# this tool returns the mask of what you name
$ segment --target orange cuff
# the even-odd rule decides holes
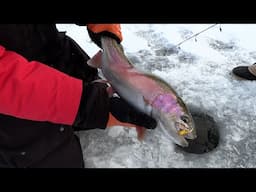
[[[112,33],[117,36],[120,40],[120,43],[123,39],[121,31],[121,27],[120,24],[87,24],[88,29],[95,33],[98,33],[106,31]]]
[[[109,119],[107,123],[106,127],[118,126],[131,127],[136,127],[136,125],[128,123],[118,121],[110,112],[109,115]]]

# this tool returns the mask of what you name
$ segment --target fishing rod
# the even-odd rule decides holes
[[[199,32],[184,40],[176,45],[174,46],[176,47],[180,47],[180,45],[194,37],[195,37],[204,32],[216,26],[217,25],[219,24],[216,24],[218,23],[214,24]],[[220,27],[220,31],[222,31],[221,26]]]

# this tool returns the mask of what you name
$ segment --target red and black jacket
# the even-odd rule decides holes
[[[63,33],[58,32],[55,25],[31,24],[10,24],[8,25],[0,25],[0,167],[1,165],[1,153],[5,161],[17,167],[28,167],[44,158],[48,154],[55,150],[61,145],[69,145],[66,143],[73,143],[77,148],[79,144],[74,139],[72,128],[60,128],[60,125],[72,125],[75,119],[78,110],[82,92],[82,81],[91,81],[98,78],[97,70],[92,68],[85,64],[89,57],[73,40],[69,38]],[[94,32],[100,32],[101,25],[98,29],[95,25],[89,26]],[[114,30],[121,30],[117,28]]]

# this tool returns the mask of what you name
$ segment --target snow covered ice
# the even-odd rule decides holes
[[[214,118],[219,125],[220,139],[218,147],[211,152],[199,155],[182,152],[176,149],[173,143],[165,138],[160,130],[148,131],[145,139],[142,143],[137,140],[135,129],[131,129],[123,127],[115,127],[105,130],[95,129],[78,133],[81,143],[86,167],[93,168],[239,168],[243,167],[248,168],[256,167],[256,104],[255,100],[256,94],[256,81],[239,80],[231,74],[232,68],[242,65],[250,65],[256,61],[256,24],[221,24],[221,32],[218,25],[185,42],[178,47],[176,45],[184,40],[208,27],[213,24],[122,24],[122,30],[124,39],[122,43],[126,54],[136,67],[149,71],[165,79],[177,92],[189,106],[196,106]],[[71,24],[57,24],[59,31],[67,31],[67,35],[75,39],[91,57],[100,49],[89,39],[86,28]]]

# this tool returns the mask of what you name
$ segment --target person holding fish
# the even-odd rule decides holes
[[[63,32],[59,32],[54,24],[0,24],[0,31],[0,152],[0,167],[21,167],[25,168],[38,167],[85,167],[79,138],[75,135],[75,131],[94,129],[98,128],[102,129],[117,125],[135,127],[139,130],[143,128],[154,129],[157,124],[156,120],[149,115],[138,109],[122,98],[113,95],[113,90],[110,85],[99,77],[98,70],[88,65],[89,57],[74,40],[69,37]],[[123,39],[120,24],[86,24],[91,40],[101,47],[101,37],[109,37],[119,45]],[[189,116],[183,115],[184,121],[189,121]],[[185,126],[184,122],[179,126]]]

